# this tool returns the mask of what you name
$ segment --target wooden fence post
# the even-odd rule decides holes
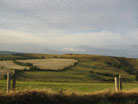
[[[123,76],[119,75],[119,90],[122,91],[122,77]]]
[[[114,78],[115,82],[115,91],[118,92],[119,90],[119,78],[117,77]]]
[[[13,78],[12,89],[14,90],[16,86],[16,70],[13,70]]]
[[[11,80],[11,74],[9,73],[7,73],[7,94],[10,90],[11,85],[10,87]]]

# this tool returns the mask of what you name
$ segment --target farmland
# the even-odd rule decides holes
[[[27,63],[32,63],[32,64],[40,69],[47,70],[62,70],[67,67],[71,66],[78,62],[77,60],[73,59],[57,59],[51,58],[53,59],[40,59],[26,60],[18,60],[18,62]]]
[[[61,55],[39,54],[25,54],[25,57],[35,57],[36,59],[16,60],[17,62],[26,63],[30,63],[34,66],[39,67],[39,70],[30,70],[30,66],[28,70],[23,70],[24,68],[28,68],[28,66],[20,65],[13,63],[13,61],[1,61],[2,65],[0,66],[4,65],[7,66],[7,70],[5,69],[0,69],[2,71],[6,73],[8,69],[10,72],[12,68],[20,70],[16,73],[17,83],[17,89],[29,89],[27,88],[33,89],[37,88],[44,89],[46,88],[51,89],[55,91],[58,91],[62,89],[65,90],[78,91],[84,93],[96,91],[109,90],[109,89],[114,90],[114,85],[113,81],[115,76],[119,74],[121,74],[123,78],[123,89],[126,90],[132,89],[136,89],[138,86],[137,87],[136,73],[138,69],[138,60],[129,58],[117,57],[104,56],[92,55],[69,54]],[[1,90],[6,88],[6,83],[2,76],[1,78],[0,85]],[[38,59],[39,57],[40,58],[43,57],[43,59]],[[7,64],[3,63],[7,62]]]
[[[1,92],[0,99],[2,104],[6,104],[17,103],[24,104],[30,102],[34,102],[35,99],[37,104],[39,102],[53,104],[57,101],[57,103],[67,104],[68,99],[75,102],[69,102],[73,104],[79,103],[81,98],[82,104],[85,102],[91,102],[94,104],[117,104],[115,103],[121,104],[125,102],[121,98],[125,99],[126,104],[137,104],[137,98],[136,100],[138,89],[137,73],[138,71],[138,59],[127,58],[121,57],[115,57],[105,56],[91,55],[69,54],[61,55],[39,54],[23,54],[25,55],[16,56],[16,55],[4,58],[0,58],[4,61],[0,61],[0,69],[1,73],[0,82],[0,94]],[[16,73],[16,88],[13,93],[12,90],[9,94],[5,95],[6,89],[6,81],[4,75],[8,72],[12,72],[11,68],[18,70]],[[119,75],[117,74],[122,74],[123,88],[123,93],[114,93],[115,90],[114,85],[114,77]],[[42,99],[38,101],[34,98]],[[21,101],[18,99],[22,99]],[[113,101],[116,100],[116,102]],[[13,59],[14,56],[14,61]]]
[[[47,71],[43,70],[39,71],[24,71],[18,74],[17,78],[20,80],[40,81],[44,81],[49,82],[47,81],[58,82],[106,82],[112,82],[115,75],[121,74],[123,78],[123,81],[136,81],[136,77],[135,73],[137,72],[138,60],[136,59],[121,58],[105,56],[89,55],[77,55],[71,54],[63,55],[59,55],[35,54],[30,54],[31,56],[40,57],[44,56],[47,60],[56,57],[55,59],[75,59],[80,61],[75,65],[71,67],[66,68],[66,70],[54,71]],[[24,62],[30,62],[35,64],[36,61],[34,60],[24,60]],[[114,65],[110,65],[107,63],[110,63]],[[36,64],[37,66],[37,63]],[[24,77],[25,76],[27,77]]]

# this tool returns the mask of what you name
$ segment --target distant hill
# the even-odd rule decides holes
[[[18,52],[5,51],[0,51],[0,54],[4,55],[17,54]]]

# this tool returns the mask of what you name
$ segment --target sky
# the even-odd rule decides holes
[[[66,53],[71,53],[92,54],[109,55],[113,56],[130,57],[134,57],[138,58],[138,12],[137,14],[138,6],[138,0],[0,0],[0,50],[9,51],[39,53],[59,53],[57,54]]]

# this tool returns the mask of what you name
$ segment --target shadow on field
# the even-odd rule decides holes
[[[85,95],[81,95],[73,93],[69,95],[65,94],[62,92],[61,92],[57,94],[52,94],[41,91],[32,91],[28,92],[15,92],[7,94],[0,94],[0,104],[138,104],[138,93],[112,93],[108,92],[93,94]]]

